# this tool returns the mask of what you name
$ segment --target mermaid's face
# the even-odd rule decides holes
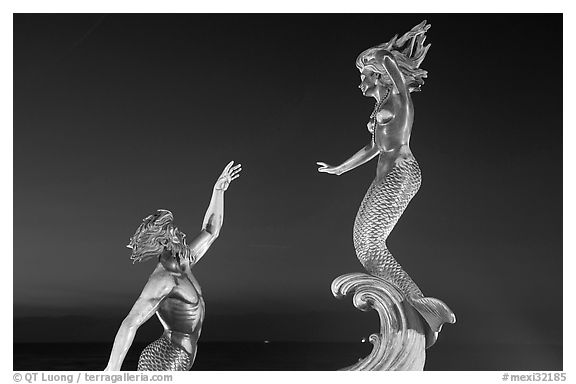
[[[361,82],[359,86],[360,90],[361,90],[363,95],[369,97],[374,97],[376,93],[377,87],[377,82],[379,74],[367,68],[361,69]]]
[[[361,68],[361,83],[359,86],[364,96],[369,97],[373,97],[380,101],[380,100],[387,99],[393,88],[392,84],[388,76],[374,71],[368,67]]]

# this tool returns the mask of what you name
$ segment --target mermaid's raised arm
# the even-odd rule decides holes
[[[385,69],[393,83],[400,95],[407,97],[409,93],[409,90],[407,86],[403,75],[399,68],[393,55],[389,52],[382,50],[377,53],[377,55],[382,62]]]
[[[117,371],[121,370],[122,364],[127,353],[132,343],[137,330],[145,322],[156,312],[158,307],[162,301],[170,292],[173,288],[174,284],[171,278],[167,278],[167,273],[160,264],[150,277],[141,294],[127,316],[123,321],[116,335],[108,364],[104,371]]]
[[[379,154],[379,150],[375,144],[373,140],[371,140],[370,143],[363,148],[341,164],[337,166],[329,166],[328,164],[321,162],[317,162],[317,165],[319,165],[318,171],[325,173],[340,175],[357,167],[369,161]]]

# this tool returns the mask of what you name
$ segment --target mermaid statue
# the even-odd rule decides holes
[[[375,98],[375,106],[367,126],[372,138],[367,145],[340,165],[332,166],[318,161],[318,172],[340,175],[361,165],[378,156],[376,175],[361,204],[354,223],[353,236],[354,246],[358,259],[369,274],[375,278],[369,281],[383,280],[399,290],[406,301],[424,320],[427,347],[433,345],[443,324],[455,322],[455,316],[445,303],[435,298],[425,296],[388,249],[386,240],[410,201],[418,191],[421,183],[421,172],[409,145],[414,115],[411,93],[420,91],[427,73],[420,66],[425,57],[430,45],[424,46],[425,34],[431,26],[424,21],[401,37],[396,36],[387,42],[365,50],[357,58],[356,65],[361,75],[360,88],[364,96]],[[335,294],[341,282],[335,282],[332,287]]]
[[[144,349],[140,356],[137,369],[143,371],[185,371],[190,369],[195,359],[198,341],[205,312],[205,307],[200,286],[192,273],[192,268],[204,255],[219,235],[223,223],[224,203],[224,193],[232,181],[239,177],[241,165],[234,165],[233,161],[226,166],[214,185],[211,201],[205,215],[201,232],[187,245],[186,235],[173,225],[173,214],[167,210],[160,210],[144,219],[131,239],[128,248],[132,249],[131,260],[138,262],[154,259],[157,263],[141,294],[120,327],[115,338],[106,371],[117,371],[121,369],[125,356],[133,341],[137,329],[155,313],[165,329],[162,336]]]

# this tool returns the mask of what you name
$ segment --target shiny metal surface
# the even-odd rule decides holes
[[[371,136],[370,143],[341,164],[334,166],[318,161],[318,172],[340,175],[357,167],[378,156],[376,175],[362,202],[355,221],[353,236],[357,257],[366,270],[379,280],[369,280],[373,285],[363,280],[362,291],[364,295],[377,295],[383,301],[382,292],[393,296],[391,289],[383,289],[381,281],[391,284],[402,293],[406,303],[424,320],[426,347],[433,345],[443,324],[456,322],[454,314],[442,301],[424,296],[418,287],[395,259],[386,244],[388,236],[420,186],[421,176],[418,164],[409,146],[414,114],[411,92],[420,91],[428,72],[419,68],[430,46],[424,46],[425,34],[431,26],[424,21],[401,37],[396,36],[386,43],[367,49],[358,56],[356,63],[361,75],[360,89],[364,96],[375,98],[375,107],[367,126]],[[387,367],[386,362],[382,361],[377,364],[357,365],[356,369],[369,369],[366,367]],[[379,348],[384,345],[390,348],[405,348],[387,342],[378,342]],[[394,336],[394,331],[390,335],[382,330],[383,337],[392,337],[397,343],[400,339]],[[374,305],[379,313],[390,306]],[[378,354],[383,359],[390,358],[385,354]],[[416,343],[411,346],[415,349],[421,345]],[[411,367],[419,366],[407,364]]]
[[[146,347],[142,352],[139,359],[137,369],[139,371],[186,371],[190,369],[192,365],[192,362],[189,354],[183,350],[174,346],[169,339],[163,336]]]
[[[411,305],[406,302],[402,293],[396,286],[383,279],[362,273],[350,273],[336,278],[332,284],[332,292],[336,297],[341,298],[353,292],[353,304],[362,311],[373,309],[378,313],[380,321],[380,332],[370,335],[369,340],[374,346],[370,354],[353,365],[341,370],[408,370],[417,371],[423,369],[425,360],[425,331],[423,321]]]
[[[409,297],[422,297],[421,291],[393,257],[386,244],[386,239],[410,201],[419,189],[421,180],[420,170],[414,157],[397,163],[383,180],[376,179],[369,188],[361,204],[356,217],[353,232],[354,245],[358,259],[369,274],[381,277],[391,282]]]
[[[132,343],[137,329],[156,313],[164,328],[162,337],[149,345],[142,353],[138,365],[138,370],[188,370],[193,364],[204,318],[205,306],[200,286],[190,270],[203,256],[218,236],[223,223],[224,205],[224,194],[232,181],[240,176],[241,166],[230,162],[224,169],[214,185],[211,201],[205,215],[201,232],[188,245],[185,235],[174,226],[172,212],[165,210],[159,210],[154,214],[145,218],[131,239],[128,247],[132,249],[131,260],[140,261],[156,259],[157,263],[155,268],[138,299],[118,330],[112,349],[106,371],[115,371],[120,370],[126,354]]]

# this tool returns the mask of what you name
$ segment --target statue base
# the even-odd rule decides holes
[[[369,339],[373,346],[371,353],[353,365],[342,369],[349,371],[422,371],[425,363],[426,333],[424,321],[417,311],[406,301],[403,294],[393,284],[374,276],[362,273],[351,273],[337,277],[333,282],[331,288],[335,297],[340,298],[353,293],[353,305],[364,312],[373,309],[378,313],[380,320],[380,333],[372,334]]]

